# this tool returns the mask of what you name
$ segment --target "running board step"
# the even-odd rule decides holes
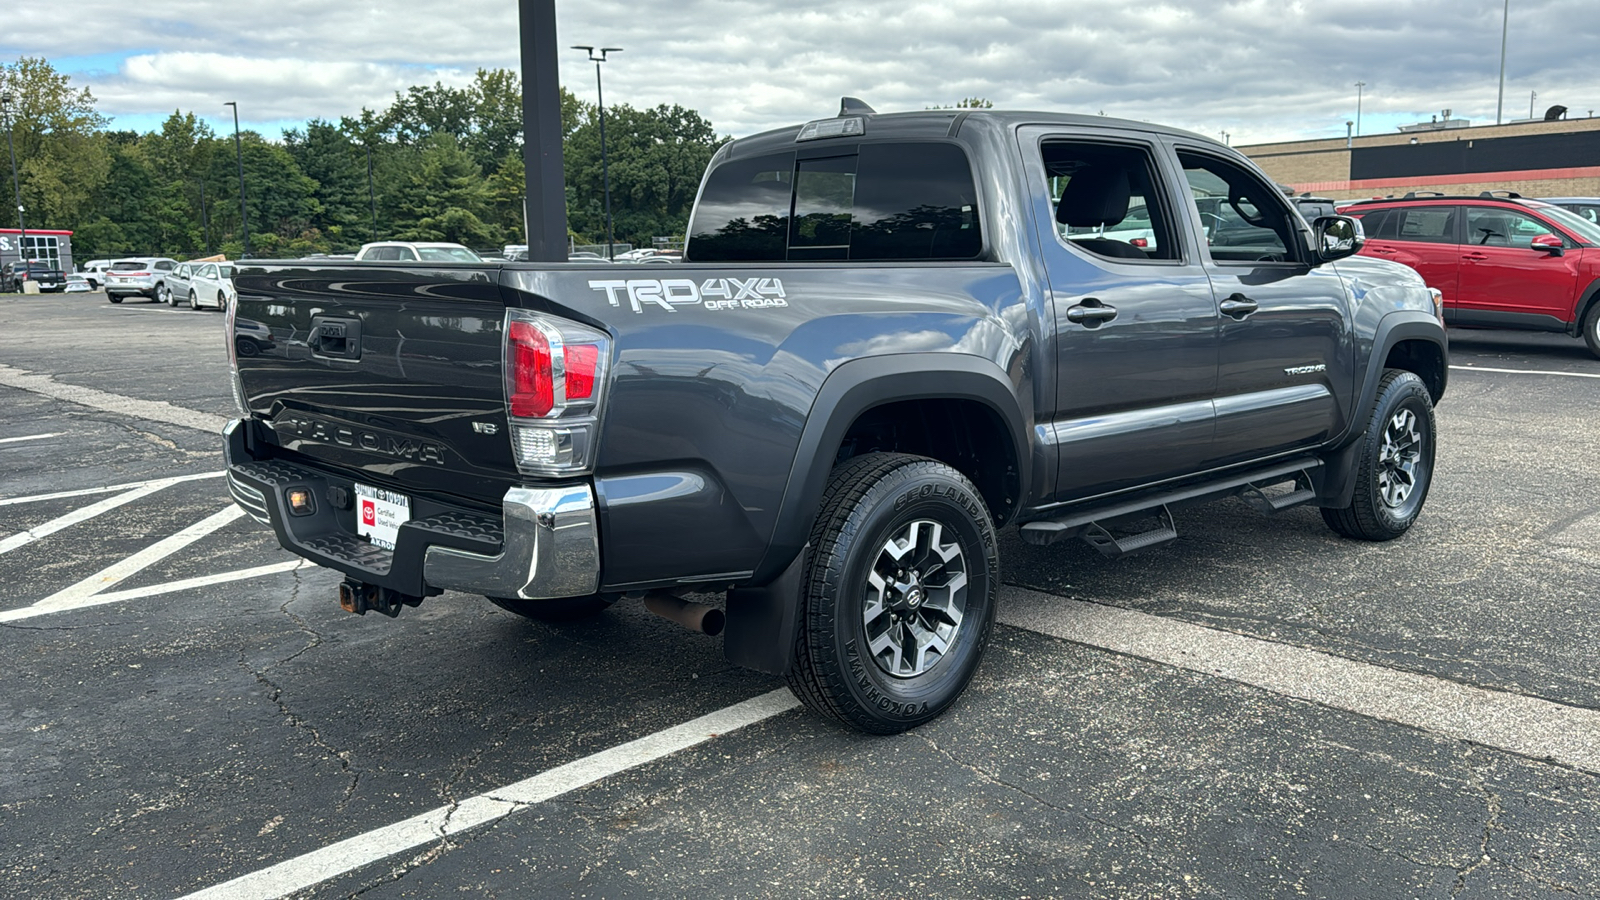
[[[1117,537],[1097,521],[1089,523],[1082,534],[1084,540],[1105,556],[1114,558],[1174,541],[1178,537],[1169,509],[1164,505],[1154,512],[1157,520],[1156,526],[1146,531]]]
[[[1271,486],[1271,483],[1250,483],[1241,488],[1238,495],[1247,505],[1261,513],[1270,515],[1311,502],[1316,499],[1316,493],[1312,488],[1309,472],[1302,471],[1296,474],[1294,481],[1294,489],[1288,492],[1274,495],[1265,494],[1264,487]]]

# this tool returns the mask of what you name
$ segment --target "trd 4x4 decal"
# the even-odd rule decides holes
[[[591,289],[605,292],[610,306],[619,306],[624,295],[635,313],[643,313],[645,306],[652,305],[673,313],[677,306],[700,305],[710,310],[731,309],[762,309],[788,306],[780,278],[753,277],[748,279],[730,278],[709,278],[697,283],[691,279],[642,279],[592,280],[587,283]]]

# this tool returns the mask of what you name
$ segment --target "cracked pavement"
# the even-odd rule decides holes
[[[545,801],[528,805],[501,793],[509,784],[778,688],[779,680],[729,666],[717,640],[685,632],[629,603],[568,627],[525,622],[477,598],[448,592],[393,620],[339,611],[334,573],[308,568],[0,624],[0,874],[8,898],[173,898],[443,807],[435,841],[299,892],[301,898],[740,896],[762,897],[1525,898],[1600,896],[1600,776],[1022,629],[998,625],[982,669],[952,713],[909,735],[869,739],[792,711]],[[1446,441],[1434,494],[1414,534],[1379,548],[1330,538],[1313,510],[1265,519],[1232,504],[1179,512],[1179,541],[1163,550],[1110,562],[1079,545],[1038,549],[1002,535],[1007,582],[1430,676],[1600,709],[1600,655],[1593,586],[1600,564],[1600,476],[1592,379],[1520,379],[1457,371],[1439,417]],[[0,301],[0,363],[73,384],[220,416],[229,413],[222,346],[174,359],[170,347],[205,348],[219,325],[214,315],[107,305],[96,296]],[[0,385],[0,437],[57,432],[65,437],[0,447],[0,499],[207,471],[220,466],[217,438],[179,425],[131,418]],[[175,485],[1,555],[0,609],[16,609],[81,580],[227,506],[219,479]],[[248,518],[233,522],[117,586],[137,588],[286,561],[267,532]],[[1454,333],[1456,364],[1600,373],[1600,365],[1565,337]],[[110,495],[0,507],[0,541]],[[497,803],[515,811],[473,829],[456,827]],[[1542,477],[1525,477],[1537,453]]]

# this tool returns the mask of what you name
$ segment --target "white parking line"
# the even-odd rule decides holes
[[[542,802],[796,708],[798,703],[787,689],[780,689],[575,761],[496,790],[471,797],[455,806],[438,808],[192,894],[180,900],[263,900],[280,897],[395,855],[498,820],[526,806]]]
[[[111,497],[61,516],[28,530],[10,536],[0,541],[0,556],[63,529],[95,517],[160,490],[172,482],[163,483],[155,483]]]
[[[46,501],[141,488],[153,484],[170,484],[216,477],[220,477],[225,473],[221,471],[212,472],[119,484],[36,495],[0,499],[0,506]]]
[[[58,437],[61,433],[50,433],[46,434],[42,434],[8,438],[0,438],[0,444],[7,444]]]
[[[1596,379],[1600,377],[1600,373],[1587,373],[1544,370],[1530,370],[1453,365],[1448,368],[1457,371],[1466,371],[1508,374],[1521,374],[1551,376],[1586,378]]]
[[[245,513],[235,505],[230,506],[65,589],[27,607],[0,612],[0,622],[9,622],[41,615],[94,606],[113,601],[97,595],[235,520]]]
[[[1135,611],[1082,602],[1008,586],[1001,591],[1000,622],[1093,647],[1236,681],[1279,694],[1539,759],[1548,759],[1592,773],[1600,773],[1600,711],[1575,707],[1513,693],[1485,689]]]

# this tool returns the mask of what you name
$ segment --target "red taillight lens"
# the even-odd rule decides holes
[[[1135,247],[1143,249],[1148,247],[1148,241],[1144,238],[1134,238],[1130,240],[1130,244]]]
[[[567,345],[564,350],[566,396],[568,400],[579,400],[592,398],[594,390],[600,349],[593,344]]]
[[[551,411],[555,403],[551,347],[548,338],[533,324],[522,321],[511,321],[508,332],[512,357],[512,380],[510,402],[511,415],[519,417],[543,417]]]

